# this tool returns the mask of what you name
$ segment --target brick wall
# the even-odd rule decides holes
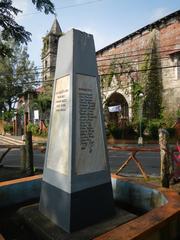
[[[176,15],[165,21],[159,21],[157,24],[151,25],[147,28],[142,29],[138,32],[131,34],[125,38],[116,42],[97,52],[97,56],[98,70],[100,75],[107,78],[109,71],[110,71],[109,66],[112,65],[112,61],[118,61],[118,63],[126,62],[129,66],[122,68],[121,69],[117,67],[117,72],[122,72],[121,76],[117,76],[117,85],[120,80],[122,83],[122,87],[115,88],[113,81],[113,88],[122,93],[131,108],[132,102],[131,93],[127,93],[127,87],[130,91],[130,85],[127,84],[133,79],[136,81],[138,79],[140,72],[135,72],[127,73],[128,68],[135,71],[139,69],[140,64],[142,64],[145,56],[148,51],[150,51],[150,43],[154,33],[156,36],[160,62],[159,66],[161,70],[163,89],[162,88],[163,98],[163,103],[166,111],[177,111],[178,107],[180,107],[180,80],[177,76],[177,67],[175,67],[177,58],[180,56],[180,52],[178,54],[178,50],[180,51],[180,25],[179,16]],[[109,96],[113,92],[111,84],[102,89],[105,96],[104,98]]]

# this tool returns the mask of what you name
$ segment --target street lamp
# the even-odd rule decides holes
[[[25,141],[26,129],[26,106],[25,102],[22,103],[23,113],[23,131],[22,140]]]
[[[2,119],[4,122],[4,110],[2,110]]]
[[[142,122],[143,108],[143,98],[144,94],[142,92],[140,93],[139,94],[139,133],[138,144],[141,145],[143,144],[142,129]]]
[[[3,137],[5,135],[4,124],[4,110],[2,110],[2,127],[3,125],[2,129],[3,127],[2,133]]]
[[[18,112],[16,111],[14,111],[15,119],[14,117],[15,122],[14,127],[14,135],[18,135]]]

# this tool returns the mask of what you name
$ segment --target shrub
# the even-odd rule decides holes
[[[114,122],[110,122],[108,125],[109,134],[111,135],[116,139],[120,139],[122,136],[122,130],[119,128],[117,126]]]
[[[169,134],[169,136],[171,139],[175,137],[175,128],[167,128],[167,130]]]
[[[32,132],[32,135],[36,136],[40,134],[40,129],[38,124],[28,123],[27,130]]]
[[[161,120],[159,119],[153,119],[149,121],[147,127],[149,134],[151,138],[157,140],[159,136],[158,129],[159,129],[161,124]]]
[[[137,135],[137,134],[134,129],[132,125],[128,125],[127,127],[123,129],[123,137],[127,139],[133,139],[138,136]]]
[[[46,131],[42,131],[40,134],[41,137],[47,137],[48,136],[48,132]]]
[[[5,121],[6,121],[10,122],[11,120],[14,116],[14,112],[12,111],[8,112],[10,111],[6,111],[5,113],[4,111],[4,116],[3,116]]]
[[[137,136],[137,134],[134,129],[133,125],[130,124],[122,128],[118,127],[117,126],[115,123],[112,122],[108,124],[108,128],[106,130],[106,135],[108,136],[110,135],[116,139],[135,139],[133,138]]]
[[[113,128],[115,129],[111,129],[111,135],[116,139],[121,139],[122,137],[123,132],[121,128]]]
[[[139,135],[140,131],[140,122],[138,121],[134,121],[132,127],[136,135]],[[142,136],[144,132],[147,127],[147,123],[146,119],[142,119],[141,124],[141,128]]]
[[[9,123],[6,123],[4,127],[4,131],[8,133],[12,133],[13,131],[13,125]]]
[[[27,127],[27,130],[32,132],[32,135],[37,136],[47,137],[48,135],[48,130],[43,130],[45,131],[40,130],[40,128],[38,124],[29,123]]]

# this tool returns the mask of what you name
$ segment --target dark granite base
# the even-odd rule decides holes
[[[32,231],[35,236],[36,234],[36,239],[51,240],[89,240],[93,239],[98,236],[115,228],[118,226],[123,224],[137,217],[137,216],[122,209],[116,207],[115,210],[115,214],[111,217],[98,223],[72,233],[68,233],[63,230],[55,224],[42,214],[40,213],[38,204],[37,204],[22,208],[17,212],[21,219],[21,222],[24,222],[26,227]]]
[[[63,229],[68,232],[73,232],[80,229],[96,223],[100,221],[113,215],[114,213],[114,203],[113,199],[111,183],[108,183],[84,190],[70,194],[59,189],[45,182],[42,182],[42,186],[40,204],[40,211],[52,221]]]

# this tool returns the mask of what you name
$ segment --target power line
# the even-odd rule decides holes
[[[180,65],[176,65],[178,66],[170,66],[160,67],[152,68],[137,70],[133,70],[118,72],[112,73],[115,75],[122,74],[120,75],[124,74],[127,74],[128,72],[128,74],[136,72],[143,72],[156,70],[167,69],[171,68],[180,67]],[[45,84],[54,82],[54,79],[51,79],[47,80],[43,80],[36,82],[38,81],[32,81],[27,83],[23,83],[23,85],[30,84],[36,84],[40,85],[38,84],[43,83]],[[97,76],[107,76],[112,74],[108,74],[108,73],[106,74],[100,74]],[[40,79],[42,79],[41,77]]]
[[[47,72],[48,72],[53,69],[54,71],[55,67],[56,66],[50,66],[45,68],[43,67],[34,67],[36,68],[26,70],[18,71],[19,72],[15,74],[12,76],[16,77],[20,77],[25,75],[27,78],[28,74],[29,76],[34,75],[37,77],[37,75],[44,74]],[[101,70],[102,67],[104,71],[105,69],[105,67],[115,66],[119,67],[118,66],[130,64],[135,64],[142,63],[148,60],[144,59],[145,60],[137,60],[133,61],[133,60],[125,62],[116,63],[116,62],[109,64],[104,65],[98,64],[98,68]],[[100,59],[98,60],[97,58],[97,63],[102,62],[100,61],[105,61],[112,60],[121,59],[129,57],[134,57],[134,56],[138,57],[146,54],[135,54],[137,55],[133,55],[110,58]],[[155,60],[156,59],[160,61],[160,60],[164,59],[168,59],[168,57],[162,57],[154,56],[152,60],[151,58],[151,62],[152,64]],[[7,76],[11,76],[13,74],[11,74],[8,72],[1,72],[0,74],[0,78]],[[168,50],[160,51],[158,52],[162,52],[171,51],[175,49],[170,49]],[[115,54],[111,56],[115,56],[119,54]],[[133,67],[132,65],[129,67]],[[176,49],[179,50],[180,50],[180,49]],[[41,70],[43,71],[38,71]],[[169,44],[168,46],[170,46]],[[166,46],[167,48],[167,45]],[[32,72],[33,71],[35,72]]]
[[[113,56],[110,58],[97,59],[97,62],[112,60],[117,59],[121,59],[131,57],[137,57],[147,55],[149,55],[148,54],[148,53],[144,53],[140,54],[128,55],[118,57],[114,57],[114,56],[118,56],[120,54],[113,54],[109,56]],[[158,53],[162,53],[169,52],[173,51],[174,49],[170,49],[168,50],[164,50],[155,52],[154,55]],[[150,55],[154,56],[153,55],[153,53],[149,53],[149,54]],[[180,51],[180,48],[179,48],[175,50]],[[125,52],[124,54],[126,54]]]
[[[180,67],[180,65],[172,65],[174,66],[170,66],[156,67],[143,69],[135,70],[131,69],[126,71],[118,72],[113,73],[115,74],[122,74],[126,73],[139,72],[143,72],[153,70],[158,70],[172,68]],[[99,76],[112,75],[112,73],[106,73],[104,74],[99,74]],[[33,81],[29,82],[28,81],[28,85],[30,83],[33,83]],[[42,72],[39,72],[40,75]],[[37,78],[40,79],[44,79],[42,78]],[[36,82],[39,80],[35,81]],[[44,82],[46,82],[45,80]]]
[[[132,70],[126,71],[112,73],[115,75],[122,74],[130,73],[128,74],[135,72],[142,72],[157,70],[166,69],[171,68],[180,67],[180,65],[175,65],[177,66],[167,66],[161,67],[151,68],[136,70]],[[104,76],[113,75],[111,74],[107,73],[105,74],[101,74],[98,76]]]
[[[43,67],[42,67],[31,69],[26,70],[18,71],[19,72],[14,74],[12,73],[13,74],[6,72],[0,72],[0,76],[9,76],[13,75],[15,77],[26,75],[27,77],[27,75],[31,75],[35,74],[36,75],[44,73],[50,71],[50,70],[55,68],[55,66],[49,66],[51,67],[46,67],[44,71],[43,69]],[[38,71],[36,70],[41,70],[42,69],[43,71]]]
[[[56,66],[49,66],[51,67],[46,67],[44,70],[43,67],[39,68],[32,69],[19,71],[18,73],[14,74],[12,74],[8,72],[1,72],[0,74],[0,78],[5,77],[7,77],[13,75],[13,77],[16,77],[36,75],[36,76],[41,74],[45,74],[47,71],[47,73],[53,69],[54,71],[55,67]],[[128,67],[132,67],[134,63],[135,67],[138,63],[142,63],[148,61],[146,60],[137,60],[135,61],[130,61],[126,62],[114,63],[103,65],[98,65],[99,70],[101,70],[102,67],[104,70],[111,66],[117,66],[114,68],[118,68],[116,67],[129,64],[133,64],[130,66],[126,66]],[[156,57],[151,60],[151,63],[156,63],[156,61],[155,59],[159,60],[159,61],[163,59],[168,59],[168,57],[164,57],[160,58],[158,57]],[[43,71],[37,71],[37,69],[41,70]],[[33,71],[35,72],[32,72]]]
[[[112,60],[121,58],[134,57],[136,56],[137,57],[144,55],[147,55],[144,53],[145,54],[128,55],[120,57],[113,57],[115,56],[122,55],[120,54],[125,54],[133,52],[137,52],[138,50],[136,51],[134,51],[122,53],[107,55],[104,57],[111,56],[114,58],[108,58],[98,59],[98,56],[97,58],[97,62],[108,60]],[[56,66],[43,67],[42,65],[37,67],[31,68],[33,69],[19,71],[19,73],[23,73],[32,71],[36,71],[38,74],[38,70],[41,70],[41,68],[44,72],[56,67]],[[139,61],[139,62],[143,61],[147,61],[145,60],[140,60],[136,61],[131,61],[123,63],[123,61],[121,64],[131,63],[135,63]],[[166,50],[157,52],[159,53],[168,51],[169,52],[174,51],[174,49],[170,49]],[[167,57],[154,57],[155,60],[156,58],[160,60],[162,59],[169,58]],[[166,48],[171,46],[175,46],[173,45],[167,45],[163,46],[165,48],[166,46]],[[151,49],[153,48],[146,48],[142,50],[145,51],[149,49],[153,50]],[[6,74],[6,72],[1,72],[0,74]],[[177,51],[180,50],[180,48],[176,49]],[[140,51],[143,51],[141,50],[143,49],[139,50]],[[160,46],[159,48],[161,48]],[[100,65],[99,66],[100,68]]]
[[[73,4],[66,6],[61,7],[59,8],[55,8],[55,11],[60,10],[71,8],[83,6],[92,4],[103,1],[104,0],[92,0],[94,1],[90,1],[86,2],[77,4]],[[41,12],[34,12],[32,13],[23,14],[20,16],[28,16],[32,15],[41,14]]]
[[[104,65],[97,65],[97,67],[101,70],[102,67],[104,71],[104,68],[112,66],[118,66],[116,67],[129,64],[134,64],[135,66],[140,63],[147,62],[147,60],[139,60],[137,61],[131,61],[116,63],[112,63]],[[162,57],[164,58],[155,57],[157,58],[153,58],[153,62],[151,59],[151,63],[157,63],[157,59],[158,60],[168,59],[168,57]],[[128,65],[127,67],[129,67]],[[132,68],[132,65],[131,66]]]
[[[112,54],[107,54],[106,56],[110,57],[109,56],[119,55],[123,55],[129,53],[138,52],[150,50],[150,51],[154,49],[152,47],[150,48],[143,48],[129,51],[116,53]],[[159,49],[171,47],[175,46],[176,47],[178,43],[174,44],[164,45],[156,47],[156,49]],[[176,50],[178,49],[174,49],[172,50]],[[116,47],[115,49],[117,49]],[[113,46],[113,43],[112,44]]]

